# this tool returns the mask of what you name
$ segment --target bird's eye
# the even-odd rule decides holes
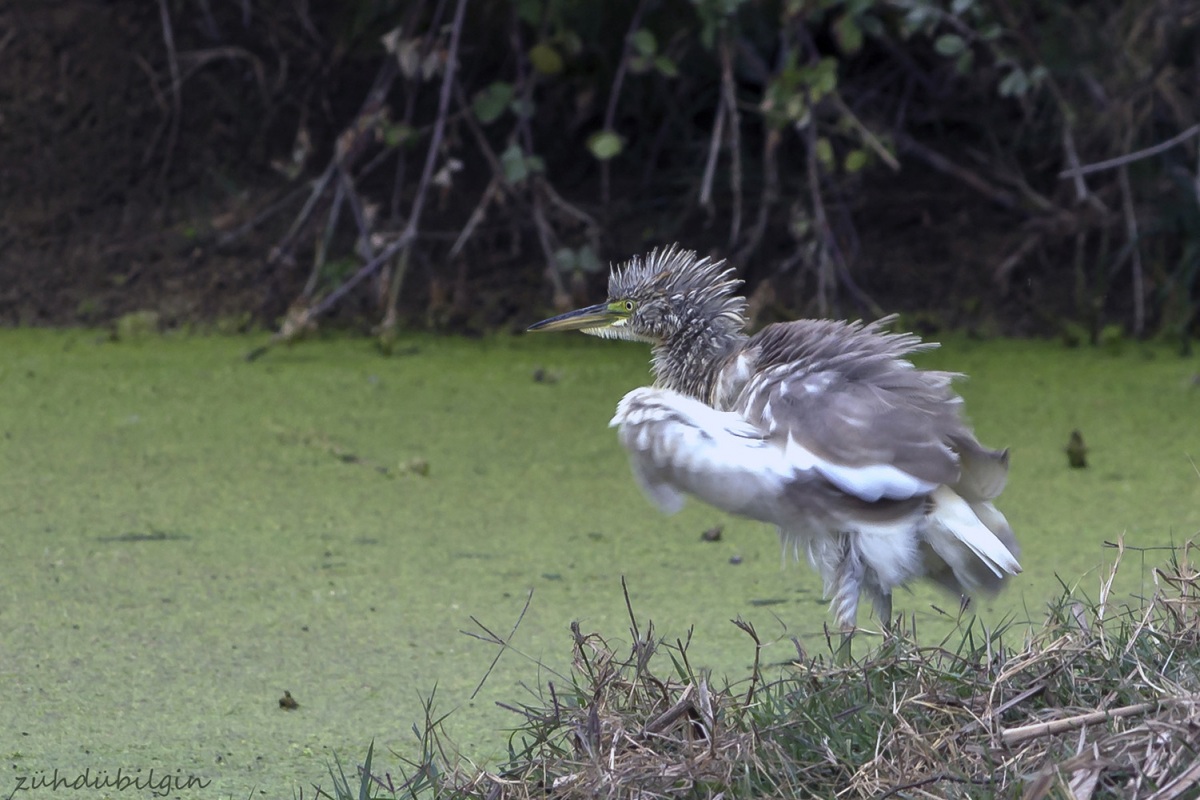
[[[626,300],[624,303],[624,309],[628,312],[632,312],[634,309],[634,302],[631,300]]]

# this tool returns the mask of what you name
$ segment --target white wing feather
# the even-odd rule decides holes
[[[870,503],[881,499],[902,500],[930,493],[936,486],[885,463],[854,467],[829,462],[788,437],[786,444],[766,439],[764,432],[745,420],[739,413],[716,410],[702,402],[670,390],[642,387],[624,396],[609,426],[618,427],[620,440],[629,453],[634,474],[650,499],[668,514],[678,511],[684,504],[684,491],[724,510],[769,522],[784,523],[776,514],[785,485],[804,476],[820,476],[840,490]]]
[[[856,467],[834,463],[822,458],[800,444],[789,434],[784,456],[796,471],[814,470],[842,491],[868,502],[875,502],[881,499],[904,500],[931,492],[938,485],[916,477],[890,464],[874,464]]]
[[[618,428],[620,441],[628,451],[635,476],[649,498],[667,513],[679,510],[684,502],[680,492],[691,494],[723,510],[771,522],[770,511],[793,472],[778,448],[763,440],[760,432],[735,413],[718,411],[697,400],[669,390],[645,387],[633,390],[622,399],[609,426]]]

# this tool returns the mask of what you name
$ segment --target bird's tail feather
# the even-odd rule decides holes
[[[928,545],[953,573],[954,580],[965,593],[997,591],[1006,577],[1018,574],[1023,570],[1017,560],[1018,550],[1014,537],[1003,514],[989,501],[969,502],[949,487],[941,486],[930,495],[932,506],[926,517],[923,532]]]

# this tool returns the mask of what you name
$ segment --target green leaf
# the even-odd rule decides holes
[[[852,150],[846,155],[843,163],[845,171],[852,174],[861,171],[866,165],[868,161],[867,153],[863,150],[857,148]]]
[[[589,244],[585,244],[579,249],[577,257],[577,262],[580,269],[586,273],[596,273],[601,272],[604,266],[598,257],[593,247]]]
[[[519,19],[534,28],[536,28],[540,25],[543,11],[543,0],[517,0],[516,7]]]
[[[476,94],[472,103],[473,112],[480,122],[488,124],[499,118],[506,111],[513,99],[514,91],[512,84],[507,82],[497,81],[487,86]]]
[[[390,123],[383,126],[383,137],[385,145],[390,148],[411,144],[415,138],[415,130],[410,126],[400,123]]]
[[[974,51],[968,49],[959,54],[955,62],[955,69],[961,75],[965,75],[969,73],[973,65],[974,57]]]
[[[884,25],[877,16],[869,14],[864,14],[856,18],[865,35],[878,38],[883,37],[887,31]]]
[[[1030,89],[1030,83],[1028,77],[1024,70],[1016,66],[1000,83],[998,89],[1000,95],[1006,97],[1011,97],[1023,95]]]
[[[929,33],[937,20],[937,9],[923,5],[913,5],[901,20],[901,32],[902,38],[907,38],[914,33],[921,32]]]
[[[605,161],[615,157],[622,151],[624,143],[621,137],[612,130],[602,130],[592,134],[587,141],[587,146],[595,158],[601,161]]]
[[[500,156],[501,163],[504,171],[506,181],[512,184],[519,184],[528,178],[530,174],[544,172],[545,167],[543,159],[539,156],[526,154],[519,145],[513,143]]]
[[[529,52],[529,58],[535,70],[544,75],[556,75],[562,72],[564,67],[563,59],[556,49],[550,45],[544,42],[533,46]]]
[[[840,49],[847,54],[855,54],[861,49],[863,42],[863,32],[855,18],[848,13],[840,16],[833,24],[833,32]]]
[[[962,37],[956,34],[944,34],[937,37],[934,43],[934,47],[935,51],[944,56],[950,57],[955,56],[962,52],[966,49],[966,42]]]
[[[820,59],[817,64],[811,80],[810,89],[812,93],[812,99],[814,103],[822,97],[834,91],[837,85],[837,69],[838,63],[836,59],[829,57]]]
[[[515,116],[521,119],[529,119],[533,117],[535,109],[535,105],[532,100],[527,100],[523,98],[517,98],[512,101],[510,107]]]
[[[577,249],[563,247],[554,252],[554,259],[559,272],[568,273],[576,271],[587,273],[599,272],[603,267],[593,248],[590,244],[586,244]]]
[[[647,57],[655,55],[657,48],[656,38],[652,32],[645,28],[641,28],[633,33],[632,38],[632,42],[635,50],[640,54]]]
[[[561,49],[569,56],[578,57],[583,51],[583,43],[579,34],[572,30],[563,30],[555,37],[555,41],[559,44]]]
[[[500,156],[506,179],[510,184],[519,184],[525,180],[529,174],[528,164],[524,153],[520,146],[514,143],[507,148]]]
[[[575,251],[569,247],[563,247],[555,251],[554,256],[557,269],[561,272],[568,273],[574,270],[578,265],[578,260]]]
[[[678,67],[673,60],[666,56],[662,55],[655,58],[654,65],[657,71],[666,78],[671,79],[678,77],[679,73]]]
[[[827,168],[833,167],[834,159],[833,149],[831,142],[825,137],[821,137],[817,139],[815,148],[816,156],[821,165]]]

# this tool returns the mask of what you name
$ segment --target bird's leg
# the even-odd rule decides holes
[[[832,584],[832,606],[842,632],[841,642],[834,654],[834,662],[843,667],[851,662],[851,642],[856,629],[857,608],[865,574],[865,568],[859,546],[859,536],[854,533],[843,533],[840,542],[840,555]]]
[[[852,626],[848,628],[843,626],[839,644],[833,654],[833,662],[835,666],[843,667],[851,665],[853,661],[852,654],[852,642],[856,628]]]
[[[892,597],[890,592],[882,593],[876,600],[876,612],[879,617],[884,635],[889,635],[893,632],[892,603]]]

